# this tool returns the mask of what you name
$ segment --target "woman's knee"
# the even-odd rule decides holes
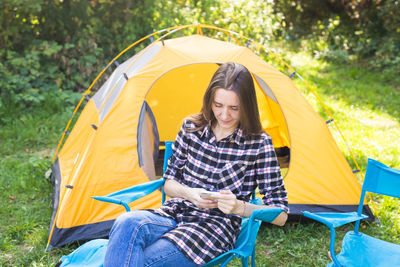
[[[132,211],[124,213],[117,218],[112,228],[111,233],[119,229],[123,229],[125,231],[128,229],[136,228],[137,226],[142,224],[145,219],[146,221],[148,217],[150,212],[148,211],[136,210],[138,211]]]

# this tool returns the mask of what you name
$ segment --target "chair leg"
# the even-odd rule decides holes
[[[335,229],[333,227],[329,227],[330,229],[330,237],[331,235],[330,242],[330,255],[333,260],[334,264],[335,267],[342,267],[341,263],[338,260],[335,253]]]
[[[249,257],[244,257],[246,258],[241,258],[242,263],[242,267],[248,267],[248,263]]]
[[[250,266],[255,267],[255,246],[252,253],[251,264],[252,265]]]

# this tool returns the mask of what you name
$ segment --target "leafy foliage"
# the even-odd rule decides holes
[[[353,55],[356,59],[365,61],[372,67],[379,69],[389,68],[392,71],[399,71],[400,37],[400,1],[396,0],[380,1],[373,0],[361,1],[355,0],[337,1],[331,0],[327,1],[309,0],[306,1],[296,0],[290,1],[275,1],[274,10],[280,12],[285,15],[282,20],[282,24],[285,28],[285,34],[287,39],[308,39],[309,49],[326,58],[335,60],[336,59],[347,61],[350,59],[349,55]]]
[[[271,41],[284,40],[287,44],[293,42],[297,47],[309,49],[318,57],[337,62],[347,62],[353,59],[366,59],[370,66],[386,70],[393,73],[398,72],[400,64],[400,5],[398,0],[377,1],[373,0],[321,1],[314,0],[268,1],[251,0],[247,1],[183,0],[162,0],[158,1],[146,0],[93,0],[89,1],[75,0],[34,0],[30,1],[16,0],[5,0],[0,2],[0,23],[2,30],[0,38],[0,56],[3,60],[0,64],[0,117],[15,114],[26,108],[44,104],[46,95],[60,91],[83,92],[105,64],[133,42],[155,31],[171,26],[201,23],[214,25],[242,34],[269,46]],[[223,33],[204,28],[206,35],[217,35],[222,38],[228,39]],[[130,56],[149,43],[145,42],[125,56]],[[193,33],[193,29],[188,29],[182,33]]]

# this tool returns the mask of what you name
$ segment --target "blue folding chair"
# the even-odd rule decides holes
[[[342,213],[317,213],[303,212],[304,216],[313,219],[322,223],[329,227],[331,233],[330,252],[333,261],[326,266],[349,266],[353,267],[362,266],[386,266],[384,267],[400,266],[400,245],[391,243],[375,238],[359,232],[360,220],[369,217],[361,213],[366,192],[370,192],[400,198],[400,171],[389,167],[373,159],[368,159],[367,171],[365,176],[360,200],[358,208],[358,212]],[[354,231],[349,231],[343,239],[341,252],[336,257],[334,248],[335,242],[335,228],[351,222],[356,222]]]
[[[251,217],[242,220],[242,225],[241,232],[235,244],[235,249],[229,251],[223,254],[204,265],[205,266],[215,266],[221,264],[221,266],[225,266],[235,257],[241,258],[242,265],[247,267],[250,255],[252,259],[252,266],[255,267],[255,243],[258,231],[262,221],[271,223],[284,209],[279,208],[270,208],[268,209],[261,209],[253,211]],[[93,197],[94,199],[121,205],[125,207],[126,211],[130,211],[129,203],[147,195],[156,190],[162,187],[162,203],[165,199],[165,195],[163,187],[165,181],[164,177],[160,179],[118,191],[105,196],[99,196]],[[165,150],[163,172],[164,173],[166,169],[168,160],[172,153],[172,142],[168,140],[165,144]],[[262,204],[261,199],[255,197],[255,193],[253,193],[251,202],[257,204]]]

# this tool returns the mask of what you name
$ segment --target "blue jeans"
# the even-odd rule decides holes
[[[110,238],[104,262],[104,266],[124,266],[128,267],[161,266],[198,266],[184,255],[175,245],[168,240],[160,237],[165,233],[175,228],[177,223],[172,219],[143,210],[138,210],[125,213],[118,217],[113,226],[110,232]]]

